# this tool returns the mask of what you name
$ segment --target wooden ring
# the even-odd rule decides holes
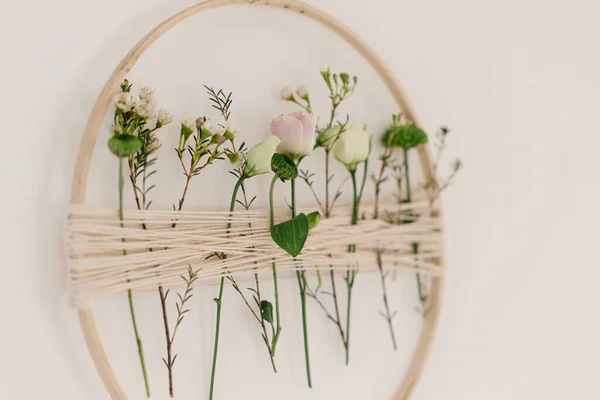
[[[72,185],[71,204],[84,204],[92,152],[103,121],[120,84],[144,52],[159,38],[179,23],[200,12],[223,6],[241,4],[253,4],[277,7],[304,15],[324,25],[336,33],[359,52],[378,73],[390,90],[393,97],[406,117],[418,124],[417,120],[400,84],[392,72],[371,47],[347,27],[329,15],[298,0],[207,0],[182,11],[158,25],[135,45],[114,70],[98,97],[86,125],[77,160]],[[422,374],[435,334],[438,322],[443,288],[442,278],[433,276],[427,305],[428,311],[422,327],[419,340],[412,360],[401,384],[392,400],[407,400],[413,392]],[[97,327],[93,311],[89,309],[82,309],[78,311],[80,323],[91,356],[98,372],[113,400],[124,400],[128,399],[115,375],[105,352]],[[431,157],[428,146],[420,146],[419,153],[421,164],[426,180],[434,178]],[[437,261],[443,266],[443,258]]]

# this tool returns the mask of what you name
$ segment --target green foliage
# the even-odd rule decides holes
[[[273,324],[273,308],[272,304],[268,301],[266,300],[262,300],[260,306],[262,319],[270,323],[271,324]]]
[[[315,211],[308,214],[307,217],[309,221],[309,229],[311,230],[315,228],[320,223],[321,219],[321,214],[317,211]]]
[[[309,234],[310,226],[309,219],[305,214],[301,213],[294,218],[279,224],[274,225],[271,229],[271,237],[278,246],[294,257],[298,256],[302,250]]]
[[[295,163],[289,158],[279,153],[275,153],[271,160],[271,169],[282,181],[294,179],[298,176],[298,169]]]
[[[138,137],[134,135],[128,134],[119,134],[111,137],[108,142],[108,146],[111,152],[118,157],[122,158],[127,157],[140,150],[143,146],[143,141]]]
[[[382,138],[382,142],[385,147],[399,147],[409,149],[424,144],[428,143],[428,135],[421,129],[413,124],[398,125],[392,124],[385,132]]]

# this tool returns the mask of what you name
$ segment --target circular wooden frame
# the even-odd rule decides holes
[[[99,131],[112,100],[119,88],[120,84],[144,52],[160,37],[181,22],[194,15],[203,11],[227,5],[250,4],[278,7],[304,15],[322,24],[336,33],[359,52],[378,73],[390,90],[399,107],[407,118],[419,124],[400,84],[392,72],[370,46],[348,28],[329,15],[298,0],[208,0],[186,9],[166,20],[156,27],[137,43],[114,70],[97,99],[86,125],[76,164],[72,185],[71,204],[84,204],[91,157]],[[428,298],[427,313],[413,358],[401,384],[393,400],[406,400],[411,396],[422,374],[435,334],[439,317],[443,284],[441,277],[433,277]],[[93,311],[89,309],[82,309],[78,311],[81,327],[87,343],[89,351],[98,372],[113,400],[128,400],[111,366],[104,349],[97,327]],[[434,178],[431,158],[428,146],[420,146],[419,153],[422,169],[427,180]],[[443,259],[439,258],[438,263],[443,266]]]

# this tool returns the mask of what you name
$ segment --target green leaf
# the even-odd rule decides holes
[[[309,222],[308,218],[305,214],[301,213],[294,218],[285,222],[275,225],[271,229],[271,236],[275,243],[289,254],[295,257],[299,254],[303,248],[309,233]]]
[[[307,217],[309,221],[309,226],[310,230],[314,229],[319,224],[321,220],[321,216],[319,212],[317,211],[315,211],[308,214]]]
[[[273,324],[273,308],[272,304],[268,301],[267,300],[263,300],[260,305],[261,311],[261,315],[263,319],[271,324]]]
[[[108,142],[108,146],[112,153],[118,157],[127,157],[141,149],[143,146],[143,141],[138,137],[134,135],[126,134],[120,134],[111,137]]]

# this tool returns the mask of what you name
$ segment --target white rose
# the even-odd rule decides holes
[[[351,126],[341,133],[333,148],[333,154],[335,158],[346,166],[350,171],[354,171],[358,164],[366,160],[370,153],[370,135],[365,130]]]
[[[245,162],[246,164],[243,173],[248,177],[266,173],[270,171],[271,165],[271,160],[275,152],[277,147],[280,143],[280,139],[275,136],[270,136],[270,137],[252,147],[245,155]]]

